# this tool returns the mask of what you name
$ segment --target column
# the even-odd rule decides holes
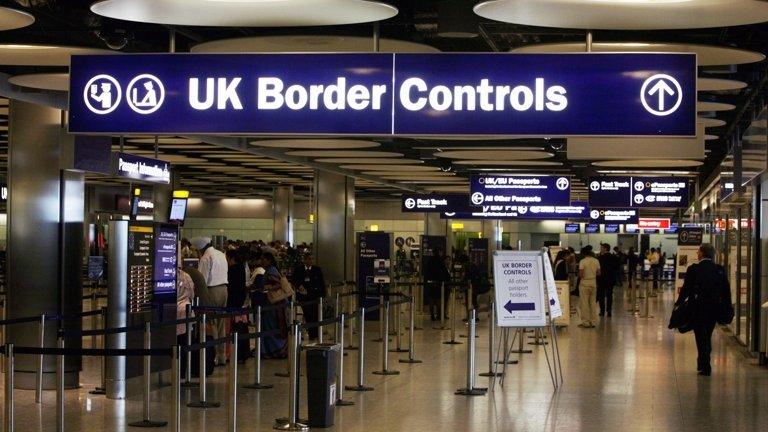
[[[448,226],[450,221],[447,219],[440,219],[440,213],[425,213],[425,234],[428,235],[443,236],[447,236],[449,231]]]
[[[84,247],[84,177],[82,173],[66,170],[72,162],[73,137],[67,134],[61,110],[40,105],[12,100],[10,104],[10,120],[8,226],[7,318],[14,318],[34,316],[42,314],[53,315],[78,313],[82,308],[82,284],[81,277]],[[34,389],[38,356],[18,355],[16,362],[17,374],[15,383],[18,388]],[[22,324],[7,327],[8,335],[7,340],[19,346],[38,346],[38,324]],[[81,366],[79,357],[67,355],[65,385],[73,388],[79,383],[78,374]],[[55,356],[45,356],[43,388],[55,389]],[[55,348],[57,322],[51,322],[46,327],[46,346]],[[80,318],[62,323],[67,329],[76,331],[81,328]],[[81,348],[81,337],[66,339],[66,347]]]
[[[489,253],[492,257],[494,251],[502,249],[502,224],[501,220],[482,220],[482,229],[483,237],[489,239]]]
[[[273,234],[273,240],[293,243],[293,225],[294,199],[293,186],[280,186],[273,189],[273,219],[274,223]]]
[[[316,216],[314,227],[314,247],[315,261],[323,270],[326,283],[333,283],[348,280],[354,280],[354,260],[355,256],[354,231],[355,198],[354,187],[354,179],[343,175],[317,170],[314,176],[315,199],[312,210]]]

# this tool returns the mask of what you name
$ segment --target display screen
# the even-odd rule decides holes
[[[178,224],[183,225],[185,219],[187,204],[187,199],[183,199],[173,198],[169,218],[170,222]]]
[[[580,224],[578,223],[566,223],[565,226],[565,233],[569,234],[574,233],[580,233]]]
[[[608,224],[604,225],[604,230],[603,232],[607,234],[615,234],[619,233],[620,229],[620,225],[616,224]]]
[[[153,291],[156,302],[163,301],[168,297],[175,301],[177,270],[178,227],[171,225],[163,224],[155,226],[154,259],[154,268]]]
[[[585,228],[585,233],[590,234],[599,233],[600,231],[600,225],[598,224],[587,224]]]

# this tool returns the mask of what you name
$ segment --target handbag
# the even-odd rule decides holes
[[[718,305],[716,320],[717,324],[723,325],[727,325],[731,324],[735,316],[734,308],[732,304],[724,299],[721,299]]]
[[[696,317],[698,299],[696,295],[687,297],[680,302],[675,304],[670,319],[668,326],[669,329],[676,329],[681,333],[686,333],[690,331],[694,328]]]
[[[295,294],[294,290],[290,283],[285,276],[282,276],[280,280],[280,288],[275,289],[267,291],[267,299],[271,304],[275,304],[294,296]]]

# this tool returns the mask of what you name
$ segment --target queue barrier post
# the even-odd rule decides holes
[[[102,355],[100,358],[100,386],[96,387],[88,393],[90,394],[95,395],[106,395],[106,356]],[[106,326],[106,314],[107,308],[103,306],[100,310],[100,315],[101,329],[103,330]],[[101,340],[102,340],[101,347],[105,348],[105,342],[106,335],[102,333]]]
[[[63,354],[57,356],[56,371],[56,428],[57,432],[64,432],[64,413],[65,397],[64,390],[65,370],[64,372],[65,364],[65,358]],[[57,344],[58,348],[64,348],[65,345],[63,336],[59,336]]]
[[[644,308],[644,314],[639,317],[647,319],[653,318],[653,317],[650,313],[650,299],[652,296],[650,292],[648,280],[646,278],[644,285],[645,285]]]
[[[354,405],[354,402],[345,400],[343,399],[344,385],[344,343],[344,332],[343,330],[345,323],[346,314],[342,312],[339,316],[339,321],[336,326],[342,330],[338,334],[340,338],[334,341],[339,344],[340,348],[339,352],[338,369],[338,397],[334,404],[337,406],[347,406]]]
[[[321,296],[318,300],[318,306],[317,304],[318,310],[318,322],[322,322],[324,318],[324,300]],[[323,327],[321,326],[317,328],[318,336],[318,343],[321,344],[323,343]]]
[[[254,382],[251,384],[245,385],[244,388],[253,389],[270,389],[274,385],[264,384],[261,381],[262,370],[261,359],[262,350],[261,341],[261,335],[260,335],[262,328],[261,323],[262,311],[261,306],[256,306],[256,312],[255,321],[257,337],[256,336],[255,359],[255,373]]]
[[[196,387],[198,384],[192,381],[192,376],[191,378],[192,370],[192,353],[190,350],[186,350],[185,354],[185,378],[184,383],[180,384],[184,387]],[[189,320],[191,316],[191,304],[187,304],[185,310],[185,319],[188,321],[185,323],[186,341],[187,346],[191,346],[193,341],[192,328],[191,322]]]
[[[401,308],[402,302],[398,301],[395,305],[395,311],[394,315],[395,325],[395,335],[396,347],[389,352],[401,353],[408,352],[408,349],[404,349],[402,346],[402,338],[401,331],[402,327],[401,318]]]
[[[408,359],[400,359],[399,362],[402,363],[407,363],[411,364],[420,363],[423,362],[414,358],[414,331],[416,330],[415,325],[415,301],[414,297],[409,297],[409,326],[408,330],[409,338]]]
[[[228,381],[228,388],[229,392],[228,403],[228,432],[236,432],[237,426],[237,399],[238,377],[238,360],[237,362],[239,345],[238,334],[237,332],[233,332],[232,337],[232,341],[230,357],[230,365]]]
[[[349,322],[347,326],[349,331],[349,335],[348,346],[344,348],[347,350],[357,350],[358,348],[354,346],[353,339],[354,341],[354,326],[352,322]],[[354,318],[359,321],[361,319],[359,315],[358,316]],[[344,331],[343,326],[341,330],[342,332]],[[359,323],[358,325],[358,332],[359,330]]]
[[[199,350],[199,400],[196,402],[191,402],[187,404],[188,407],[197,408],[212,408],[219,407],[221,403],[208,401],[206,389],[207,378],[206,347],[203,345]],[[204,312],[201,316],[199,332],[199,342],[202,344],[206,343],[206,315]]]
[[[5,354],[4,352],[6,370],[5,374],[4,417],[4,430],[7,432],[13,432],[14,428],[14,379],[15,369],[13,348],[14,344],[10,343],[5,346]]]
[[[38,355],[36,369],[35,396],[35,403],[42,404],[43,370],[43,365],[44,357],[42,353]],[[39,348],[44,348],[45,340],[45,314],[41,314],[38,326]]]
[[[481,396],[487,394],[487,388],[475,388],[475,346],[476,324],[475,320],[476,316],[476,311],[474,308],[470,314],[470,318],[468,321],[469,328],[467,358],[467,376],[466,387],[457,390],[454,394],[469,396]]]
[[[293,323],[296,319],[296,313],[294,301],[290,300],[288,304],[288,322]],[[278,377],[286,378],[290,378],[290,364],[291,360],[289,355],[285,361],[286,368],[284,372],[276,372],[274,375]]]
[[[385,300],[383,294],[380,294],[379,297],[379,337],[371,341],[376,342],[382,342],[386,336],[388,339],[388,332],[385,333],[384,324],[384,319],[381,317],[384,312],[384,304]]]
[[[129,423],[129,426],[136,427],[163,427],[167,425],[167,421],[154,421],[150,419],[150,402],[151,380],[151,357],[148,353],[143,356],[143,374],[142,379],[143,395],[142,420],[140,421]],[[151,326],[150,322],[145,322],[144,331],[144,339],[143,343],[144,349],[149,350],[151,349]]]
[[[298,409],[299,403],[298,399],[299,383],[299,376],[300,338],[301,338],[299,324],[292,320],[290,336],[290,352],[289,356],[290,370],[289,412],[285,422],[278,420],[272,429],[286,431],[309,431],[308,426],[298,421]]]
[[[381,342],[382,352],[382,369],[378,371],[374,371],[373,374],[380,375],[399,375],[399,371],[395,370],[391,370],[388,368],[389,338],[388,336],[389,332],[389,315],[390,303],[388,300],[384,302],[384,306],[379,315],[380,319],[383,323],[383,337]]]
[[[336,316],[340,316],[343,312],[340,308],[341,307],[340,298],[340,293],[336,291],[334,301],[334,312]],[[343,332],[344,326],[342,325],[341,327],[337,326],[334,327],[334,342],[338,343],[339,339],[339,331]]]
[[[450,340],[443,342],[443,344],[454,345],[462,344],[462,342],[456,340],[456,327],[455,329],[456,321],[456,296],[455,287],[451,287],[451,290],[449,295],[450,311],[451,315],[450,320],[451,320],[450,335]]]
[[[92,312],[93,311],[97,310],[98,306],[98,298],[96,288],[92,292],[90,302]],[[96,319],[97,321],[96,315],[92,315],[90,320],[91,322],[91,329],[97,329]],[[95,333],[91,335],[91,347],[96,349],[96,342],[97,336]]]
[[[488,365],[488,372],[479,374],[480,376],[487,377],[499,377],[503,376],[503,373],[494,371],[494,362],[495,356],[494,349],[496,337],[496,314],[495,303],[492,299],[489,303],[490,310],[489,319],[489,342]],[[518,363],[515,360],[513,364]]]
[[[172,376],[171,378],[172,382],[172,405],[173,411],[171,429],[174,432],[181,432],[181,404],[180,400],[181,396],[180,369],[181,362],[179,346],[175,344],[172,348],[171,370]]]
[[[364,349],[365,343],[364,339],[365,329],[365,308],[361,307],[358,311],[358,344],[359,342],[357,361],[357,386],[345,386],[346,390],[360,392],[371,391],[375,390],[371,387],[366,387],[364,384]]]

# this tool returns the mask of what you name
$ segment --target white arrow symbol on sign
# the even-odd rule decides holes
[[[658,105],[659,111],[665,111],[665,93],[671,96],[675,94],[674,90],[663,80],[659,80],[656,85],[653,86],[649,92],[650,96],[658,93]]]
[[[643,107],[651,114],[657,116],[666,116],[672,114],[680,107],[683,97],[682,88],[676,79],[669,75],[663,74],[658,74],[650,77],[645,80],[642,86],[640,94]],[[650,102],[645,99],[658,94],[658,103]],[[668,103],[667,97],[677,96],[673,103]]]

